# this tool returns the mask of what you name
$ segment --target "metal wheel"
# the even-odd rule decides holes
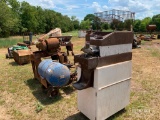
[[[55,87],[50,86],[48,89],[47,96],[50,97],[54,97],[58,95],[59,93],[59,89]]]

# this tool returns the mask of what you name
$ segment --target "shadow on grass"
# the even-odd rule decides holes
[[[13,61],[9,63],[10,65],[15,66],[20,66],[14,61]]]
[[[14,61],[13,61],[9,63],[10,65],[15,66],[24,66],[28,64],[28,63],[20,65]]]
[[[77,113],[73,115],[66,118],[65,120],[89,120],[85,115],[80,112],[78,113]],[[105,120],[113,120],[117,118],[122,115],[122,114],[126,112],[126,111],[127,110],[123,109],[121,110],[115,114]]]
[[[52,104],[60,100],[61,98],[62,100],[62,96],[59,95],[55,97],[51,98],[47,96],[47,94],[46,90],[42,89],[42,85],[41,84],[38,80],[34,79],[28,79],[30,80],[26,80],[25,83],[31,90],[33,95],[35,96],[37,100],[41,102],[43,105],[47,105]]]
[[[87,117],[80,112],[79,112],[75,114],[66,118],[65,120],[89,120]]]
[[[63,98],[60,93],[59,95],[52,98],[48,97],[47,94],[47,90],[43,88],[42,89],[42,85],[38,80],[34,79],[28,79],[30,80],[26,80],[25,83],[31,90],[33,95],[35,96],[37,100],[41,102],[43,105],[47,105],[52,104],[62,99]],[[64,91],[64,92],[66,95],[71,94],[73,91],[74,93],[74,91],[73,87],[69,86],[65,87],[60,88]]]
[[[70,86],[65,86],[67,87],[63,87],[61,88],[66,95],[68,95],[75,91],[75,89],[74,88]]]
[[[111,116],[107,119],[105,120],[113,120],[117,118],[126,112],[125,108],[123,109]]]

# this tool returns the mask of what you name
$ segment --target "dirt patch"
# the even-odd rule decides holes
[[[10,120],[12,118],[8,113],[8,112],[5,107],[1,106],[0,107],[0,120]]]
[[[2,48],[1,50],[0,48],[0,52],[4,54],[6,54],[8,52],[7,48]]]

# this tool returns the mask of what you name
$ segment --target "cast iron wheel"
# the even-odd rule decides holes
[[[52,97],[54,97],[58,95],[59,93],[59,89],[51,86],[48,88],[47,96]]]
[[[51,97],[54,97],[58,95],[59,94],[59,90],[57,89],[53,89],[51,92]]]

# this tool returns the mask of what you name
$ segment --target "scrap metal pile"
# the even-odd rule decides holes
[[[54,96],[58,94],[59,90],[60,87],[65,86],[72,82],[72,81],[76,79],[76,73],[74,72],[70,72],[70,70],[73,66],[68,59],[67,53],[69,54],[69,51],[73,52],[72,53],[72,55],[74,55],[73,50],[73,45],[70,40],[71,40],[72,36],[62,36],[61,34],[61,30],[57,28],[53,30],[39,38],[36,44],[36,46],[39,50],[32,53],[31,55],[31,59],[32,67],[34,75],[34,78],[38,79],[43,86],[43,88],[47,89],[47,92],[48,96]],[[61,46],[66,46],[67,52],[63,52],[61,50]],[[47,57],[50,57],[50,59],[45,60],[41,60]]]
[[[73,45],[71,41],[72,36],[62,36],[61,31],[61,29],[57,28],[56,28],[38,38],[36,42],[35,41],[36,47],[39,49],[36,51],[30,51],[27,46],[26,49],[31,52],[26,52],[26,50],[21,50],[13,51],[15,61],[20,64],[27,63],[31,61],[34,77],[35,79],[39,80],[42,85],[47,91],[47,95],[52,97],[58,94],[59,92],[59,88],[68,85],[77,79],[77,72],[70,69],[75,68],[75,65],[71,64],[68,58],[69,52],[70,50],[73,56],[74,54],[73,49]],[[73,84],[74,87],[79,90],[87,88],[93,85],[93,72],[96,67],[98,67],[106,65],[112,63],[120,62],[131,59],[132,54],[130,53],[119,54],[115,56],[114,55],[108,56],[110,57],[105,56],[105,55],[107,51],[104,46],[106,45],[123,44],[127,44],[128,43],[128,39],[131,40],[132,38],[132,32],[94,32],[88,31],[85,38],[86,42],[85,46],[81,49],[84,53],[79,55],[75,55],[74,58],[74,63],[78,63],[81,67],[82,68],[81,73],[80,80],[74,83]],[[61,50],[61,46],[65,46],[67,51],[68,52],[65,52]],[[128,49],[130,49],[125,47],[124,51]],[[23,62],[18,62],[20,61],[25,61]],[[133,41],[129,41],[129,43],[131,42]],[[128,46],[131,47],[133,46]],[[28,56],[26,57],[23,56]]]
[[[32,53],[30,49],[30,45],[32,45],[32,34],[30,31],[29,35],[25,36],[23,36],[23,42],[18,42],[17,45],[14,45],[8,48],[8,53],[6,53],[6,58],[13,58],[17,64],[21,65],[25,64],[30,63],[30,57],[31,53]]]

